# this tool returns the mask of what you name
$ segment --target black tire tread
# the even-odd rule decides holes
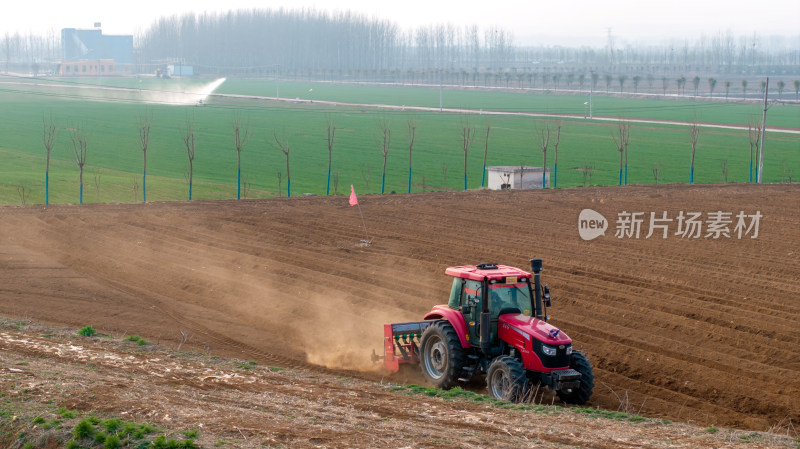
[[[570,404],[582,405],[589,401],[593,392],[594,382],[594,376],[592,371],[592,367],[587,357],[579,351],[573,351],[570,361],[570,367],[581,374],[581,383],[579,388],[570,393],[562,392],[557,392],[558,397],[565,403]]]
[[[426,328],[420,340],[421,357],[427,357],[425,351],[427,338],[433,333],[438,333],[441,340],[446,344],[448,359],[447,371],[441,379],[434,379],[428,375],[423,359],[420,364],[423,376],[427,382],[435,387],[443,389],[450,389],[456,385],[466,361],[466,356],[460,342],[459,338],[452,325],[447,320],[441,320],[433,323]]]
[[[494,397],[501,400],[508,400],[514,402],[519,402],[525,399],[527,391],[527,383],[526,371],[521,361],[509,356],[500,356],[493,360],[487,372],[487,387],[490,396]],[[496,369],[500,369],[504,365],[507,369],[511,382],[514,387],[509,398],[501,398],[494,396],[493,391],[489,383],[493,377],[493,374]]]

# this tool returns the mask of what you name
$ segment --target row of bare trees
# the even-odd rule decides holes
[[[552,173],[553,187],[557,189],[558,151],[562,127],[562,122],[540,124],[533,132],[533,140],[542,153],[542,167],[547,167],[547,154],[552,145],[554,159]],[[246,198],[250,184],[242,177],[241,164],[242,151],[252,136],[248,120],[244,120],[239,114],[235,114],[232,127],[234,148],[237,155],[237,199]],[[83,203],[84,169],[86,163],[89,139],[85,131],[79,125],[68,128],[75,163],[79,170],[79,202]],[[628,185],[628,151],[631,127],[629,121],[619,120],[616,130],[611,136],[615,148],[619,154],[619,185]],[[380,151],[383,159],[381,178],[381,194],[385,193],[387,161],[391,145],[391,128],[387,117],[382,117],[377,123],[376,145]],[[196,135],[193,118],[187,117],[182,139],[185,147],[188,164],[187,178],[189,200],[192,200],[193,176],[196,142]],[[54,117],[44,117],[42,138],[46,154],[45,183],[45,204],[49,204],[49,177],[51,152],[54,148],[57,128]],[[470,149],[476,140],[477,130],[467,115],[461,120],[459,141],[464,157],[464,191],[468,188],[468,158]],[[146,202],[147,153],[153,116],[147,113],[140,116],[138,126],[140,147],[143,156],[142,189],[142,200]],[[335,194],[338,190],[338,172],[333,174],[332,167],[335,134],[337,129],[333,118],[328,118],[327,125],[328,173],[326,194],[330,196],[330,185],[333,178]],[[748,136],[750,148],[750,183],[754,180],[754,160],[759,154],[761,125],[752,119],[748,126]],[[287,197],[291,197],[290,154],[289,137],[274,131],[272,137],[276,146],[285,157],[286,167],[285,175]],[[408,192],[411,192],[412,170],[412,155],[416,137],[417,122],[412,118],[407,121],[408,139]],[[689,127],[691,149],[689,183],[694,183],[695,157],[700,135],[700,124],[695,121]],[[485,186],[486,163],[492,126],[487,122],[484,140],[484,148],[481,187]],[[653,178],[658,183],[662,167],[658,164],[653,166]],[[361,173],[368,187],[369,179],[369,166]],[[594,168],[586,165],[583,177],[590,176]],[[280,192],[284,173],[278,170],[278,183]],[[447,165],[443,163],[442,171],[446,186]],[[542,189],[547,187],[546,171],[542,178]],[[134,191],[138,193],[139,183],[134,181]],[[99,182],[99,172],[95,177],[95,184]],[[723,169],[727,174],[726,165]]]

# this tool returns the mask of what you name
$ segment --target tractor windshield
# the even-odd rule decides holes
[[[489,285],[491,313],[493,317],[498,317],[501,313],[510,313],[512,309],[516,309],[521,313],[530,316],[533,308],[530,293],[530,288],[528,282],[520,282],[511,284],[493,284]]]

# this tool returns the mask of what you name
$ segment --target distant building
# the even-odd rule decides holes
[[[133,60],[133,35],[103,35],[101,29],[85,29],[65,28],[61,30],[62,54],[64,61],[73,61],[86,60],[90,61],[107,60],[113,60],[119,64],[131,64]]]
[[[116,65],[114,60],[82,60],[78,61],[63,61],[58,64],[57,74],[63,76],[93,76],[114,75],[116,72]]]
[[[488,177],[488,188],[493,190],[510,189],[531,189],[542,188],[542,180],[544,175],[545,181],[545,185],[549,187],[550,175],[550,170],[541,167],[521,166],[494,166],[487,167]]]
[[[166,67],[170,76],[185,77],[190,76],[194,76],[194,70],[193,66],[184,65],[178,64],[171,64]]]

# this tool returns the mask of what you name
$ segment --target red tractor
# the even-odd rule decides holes
[[[580,352],[573,350],[571,338],[557,328],[547,323],[546,307],[551,305],[549,287],[540,282],[542,259],[531,259],[532,274],[516,268],[491,263],[447,268],[446,274],[454,277],[448,305],[435,305],[422,321],[384,325],[384,364],[387,370],[397,372],[401,364],[418,363],[427,382],[438,388],[449,389],[462,380],[485,374],[489,393],[495,398],[516,401],[524,400],[532,385],[544,385],[554,391],[563,402],[582,405],[590,399],[594,385],[592,369],[588,359]]]

